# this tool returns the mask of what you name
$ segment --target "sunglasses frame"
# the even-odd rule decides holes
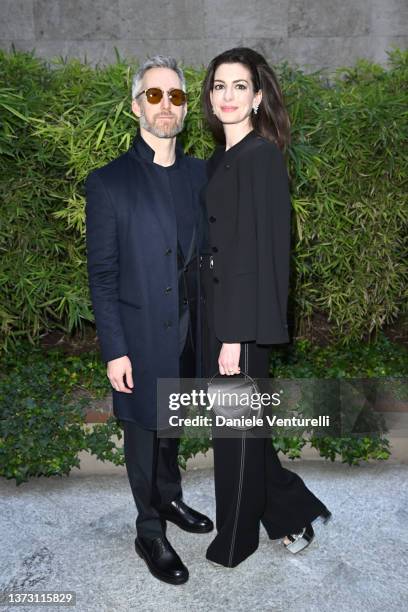
[[[146,98],[149,103],[154,105],[158,104],[162,101],[164,93],[168,93],[167,94],[171,103],[175,106],[179,107],[184,105],[187,101],[187,93],[182,90],[183,89],[174,88],[169,90],[165,92],[165,91],[158,87],[151,87],[149,88],[144,90],[137,94],[136,98],[143,94],[146,94]],[[151,90],[157,90],[161,92],[161,97],[158,101],[157,103],[153,102],[148,98],[147,93],[147,92]],[[183,93],[184,95],[184,101],[180,104],[174,104],[171,93],[174,91],[178,91]]]

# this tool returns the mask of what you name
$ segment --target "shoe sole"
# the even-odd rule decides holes
[[[294,542],[293,543],[288,545],[283,544],[287,550],[293,554],[296,554],[300,552],[309,546],[313,541],[315,537],[314,535],[310,540],[307,541],[303,538]]]
[[[189,575],[185,578],[173,579],[166,578],[157,573],[151,566],[143,551],[136,540],[135,543],[135,548],[136,552],[139,556],[146,564],[150,572],[153,576],[161,581],[174,585],[178,585],[183,584],[187,582],[189,578]]]
[[[177,520],[172,518],[168,518],[163,515],[160,517],[167,521],[171,522],[183,530],[190,533],[198,533],[196,534],[204,533],[208,533],[212,531],[213,531],[214,527],[213,525],[197,530],[197,528],[191,528],[186,526],[182,523],[178,522]]]

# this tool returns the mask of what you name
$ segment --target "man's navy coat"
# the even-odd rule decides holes
[[[149,429],[156,429],[157,421],[156,394],[157,378],[179,378],[179,312],[177,256],[177,228],[175,211],[171,199],[168,175],[162,168],[153,162],[154,152],[138,133],[131,148],[127,152],[103,167],[91,172],[86,181],[86,232],[89,284],[102,357],[105,362],[127,355],[131,361],[134,386],[132,395],[113,390],[113,408],[116,418],[134,421]],[[205,181],[205,162],[184,155],[181,147],[177,145],[176,154],[189,187],[196,212],[197,248],[196,267],[199,275],[199,252],[203,226],[203,213],[200,204],[199,193]]]

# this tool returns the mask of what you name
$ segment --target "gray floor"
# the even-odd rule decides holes
[[[297,555],[290,555],[278,541],[271,542],[262,529],[259,550],[234,570],[213,568],[205,559],[205,551],[213,536],[188,534],[169,524],[168,537],[190,569],[190,580],[183,586],[166,585],[154,579],[134,551],[134,507],[125,473],[120,468],[116,474],[79,476],[36,480],[18,487],[11,481],[0,481],[1,507],[1,533],[0,590],[71,590],[76,592],[77,604],[75,610],[82,612],[156,611],[177,612],[186,610],[203,611],[223,610],[304,612],[309,611],[398,611],[408,609],[408,501],[407,466],[379,462],[357,467],[312,461],[283,463],[300,474],[310,488],[333,512],[333,521],[316,529],[317,536],[309,548]],[[183,476],[185,500],[214,518],[213,482],[211,469],[189,470]],[[37,608],[30,606],[22,610],[55,609],[48,606]]]

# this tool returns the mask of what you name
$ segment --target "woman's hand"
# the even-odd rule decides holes
[[[241,343],[224,343],[223,342],[218,361],[220,375],[231,375],[240,373],[239,361],[240,359]]]

